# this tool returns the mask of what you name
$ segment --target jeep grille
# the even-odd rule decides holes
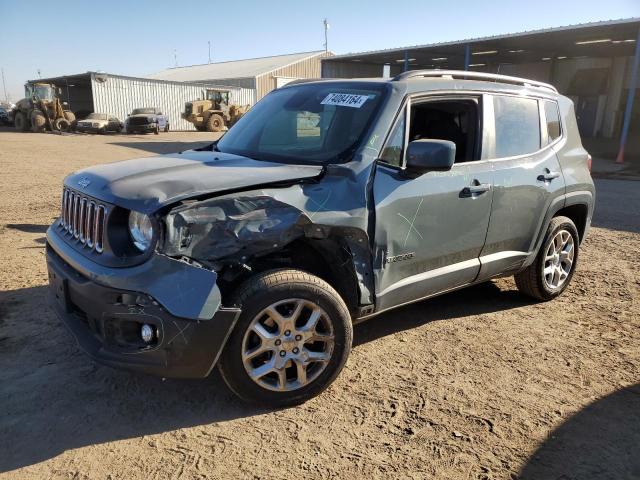
[[[98,253],[103,253],[104,224],[107,214],[107,210],[106,206],[95,201],[72,190],[64,188],[63,192],[62,201],[62,208],[60,220],[60,228],[70,235],[71,240],[76,241],[90,249],[94,250]]]

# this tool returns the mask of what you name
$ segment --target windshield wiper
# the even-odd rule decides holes
[[[210,144],[203,147],[194,149],[196,151],[211,151],[220,152],[220,151],[217,146],[217,142],[214,142]]]

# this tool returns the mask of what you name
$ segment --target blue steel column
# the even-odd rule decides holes
[[[638,81],[638,71],[640,67],[640,30],[639,28],[636,43],[635,54],[633,62],[628,95],[626,105],[620,143],[619,152],[615,163],[624,163],[624,152],[627,140],[636,89]]]
[[[405,72],[409,70],[409,61],[408,52],[406,49],[404,52],[404,65],[403,72]]]
[[[470,45],[466,43],[465,47],[464,66],[464,70],[468,72],[469,68],[471,53]]]

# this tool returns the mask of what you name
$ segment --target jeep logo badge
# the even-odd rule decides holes
[[[84,177],[77,182],[79,186],[83,188],[83,189],[87,187],[91,182],[88,178]]]

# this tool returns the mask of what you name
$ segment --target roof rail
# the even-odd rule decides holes
[[[556,88],[549,84],[533,80],[510,76],[479,72],[474,72],[455,70],[415,70],[401,73],[393,78],[392,81],[399,81],[417,77],[428,78],[442,78],[459,79],[482,80],[508,84],[519,85],[527,87],[534,87],[547,89],[555,93],[559,93]]]

